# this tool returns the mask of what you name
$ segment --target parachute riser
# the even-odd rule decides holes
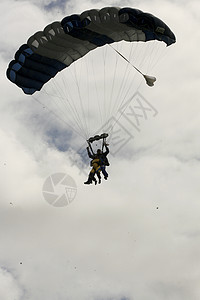
[[[87,142],[92,153],[94,156],[94,152],[92,148],[91,144],[87,139]]]
[[[95,141],[97,141],[101,139],[103,139],[102,146],[102,152],[106,142],[106,138],[108,137],[108,134],[106,133],[104,133],[100,135],[95,135],[94,137],[90,137],[87,141],[87,142],[92,153],[94,156],[94,150],[93,152],[92,146],[91,144]]]
[[[106,137],[103,137],[102,149],[102,153],[104,148],[104,147],[106,143]]]

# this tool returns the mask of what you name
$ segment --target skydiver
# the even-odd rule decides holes
[[[99,164],[100,163],[100,159],[98,158],[97,154],[92,155],[89,150],[89,147],[87,147],[88,156],[92,159],[90,163],[90,164],[92,167],[92,169],[89,174],[88,179],[84,184],[91,184],[93,180],[94,181],[96,186],[97,182],[97,181],[95,177],[95,175],[96,173],[99,180],[99,185],[101,182],[101,176],[100,174],[101,168]]]
[[[101,168],[101,170],[104,176],[104,179],[107,180],[108,176],[108,174],[106,170],[106,166],[109,166],[109,164],[107,156],[109,153],[109,151],[108,144],[104,143],[103,145],[105,146],[106,150],[105,152],[101,152],[103,151],[99,149],[97,151],[97,155],[100,161],[99,163]]]

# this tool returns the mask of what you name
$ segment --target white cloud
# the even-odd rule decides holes
[[[177,35],[177,42],[160,61],[152,73],[158,77],[154,89],[141,86],[140,93],[159,111],[155,117],[150,117],[142,123],[141,132],[134,132],[134,138],[114,157],[110,155],[109,180],[97,186],[84,186],[86,175],[80,173],[78,166],[73,166],[69,158],[70,149],[66,152],[59,151],[54,145],[62,146],[62,138],[73,140],[69,133],[65,136],[62,125],[55,124],[60,136],[46,134],[55,129],[52,125],[55,121],[36,102],[32,102],[4,76],[0,78],[1,83],[0,120],[1,124],[0,139],[0,179],[1,189],[0,220],[1,276],[0,299],[28,300],[61,299],[117,300],[148,299],[199,300],[200,295],[199,284],[199,248],[200,244],[199,207],[199,127],[198,36],[199,21],[197,15],[199,4],[194,0],[190,3],[174,1],[158,1],[127,1],[122,5],[136,7],[162,17]],[[89,7],[99,8],[111,4],[106,1],[66,2],[65,11],[60,11],[56,1],[11,1],[1,1],[1,33],[0,58],[2,75],[4,74],[8,63],[19,46],[33,33],[55,19],[61,19],[65,14],[78,13]],[[42,186],[47,176],[57,172],[66,173],[73,177],[78,187],[75,200],[65,208],[56,208],[48,204],[42,197]],[[112,5],[120,5],[116,0]],[[129,124],[124,121],[124,126]],[[76,138],[76,144],[80,141]]]

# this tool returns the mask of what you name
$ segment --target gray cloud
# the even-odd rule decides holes
[[[1,298],[6,300],[13,299],[20,300],[24,298],[25,292],[22,286],[19,284],[17,279],[12,272],[7,269],[3,267],[1,267],[0,270],[0,277],[1,283],[0,292],[0,296]]]

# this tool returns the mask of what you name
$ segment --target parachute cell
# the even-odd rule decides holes
[[[73,15],[65,17],[61,22],[55,22],[46,26],[44,30],[36,33],[28,39],[27,44],[22,45],[16,53],[15,58],[9,65],[7,71],[7,78],[21,88],[25,94],[33,94],[41,89],[45,83],[55,76],[60,71],[69,66],[75,61],[79,59],[95,48],[123,40],[130,42],[146,41],[155,40],[162,41],[168,46],[175,42],[175,37],[173,33],[163,21],[152,15],[136,9],[128,8],[123,8],[107,7],[100,10],[93,9],[84,12],[80,15]]]

